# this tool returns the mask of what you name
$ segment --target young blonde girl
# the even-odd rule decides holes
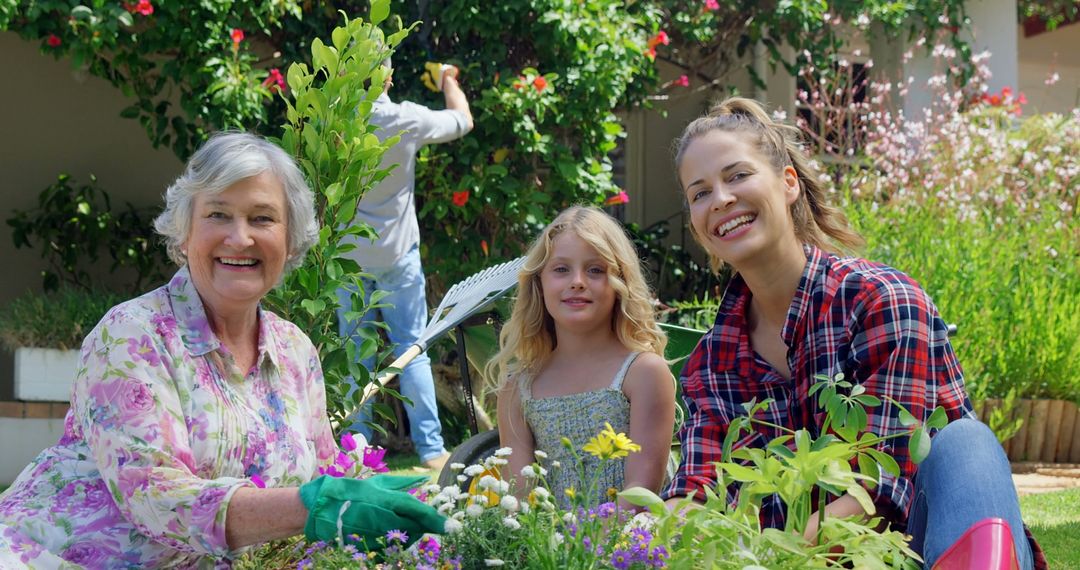
[[[548,470],[547,479],[552,491],[565,502],[567,488],[582,494],[596,476],[596,489],[643,487],[658,491],[664,478],[675,414],[674,383],[662,354],[668,339],[656,324],[650,294],[634,248],[619,223],[597,208],[576,206],[563,211],[532,244],[520,274],[517,302],[500,338],[501,349],[488,367],[501,380],[497,397],[500,443],[513,449],[507,469],[516,479],[518,492],[524,494],[532,484],[521,476],[521,470],[541,457]],[[616,433],[626,433],[642,449],[624,459],[602,462],[581,450],[608,422]],[[584,462],[585,481],[580,480],[574,459],[560,442],[568,437]]]

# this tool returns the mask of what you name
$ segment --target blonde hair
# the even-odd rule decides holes
[[[714,130],[752,134],[756,136],[756,148],[767,158],[778,174],[787,166],[792,166],[796,172],[800,187],[799,196],[790,208],[796,236],[801,242],[823,249],[852,253],[864,245],[864,239],[851,228],[842,210],[827,203],[825,186],[820,181],[821,173],[810,161],[804,150],[802,133],[797,127],[773,120],[760,103],[752,99],[731,97],[712,107],[708,113],[690,123],[675,143],[675,165],[678,172],[687,149],[694,140]],[[714,271],[719,271],[725,263],[710,252],[709,257]],[[703,248],[705,243],[691,225],[691,233]],[[685,189],[680,178],[679,186],[685,197]]]
[[[500,332],[500,350],[487,365],[485,371],[488,378],[498,378],[500,387],[509,378],[520,373],[530,376],[538,372],[556,347],[555,323],[545,307],[540,275],[552,254],[554,240],[565,232],[575,235],[594,248],[607,265],[608,282],[617,294],[612,320],[612,328],[620,342],[631,351],[655,353],[663,357],[667,336],[657,325],[650,291],[643,274],[636,250],[619,223],[598,208],[587,206],[573,206],[560,213],[531,244],[518,278],[517,298],[510,318]]]

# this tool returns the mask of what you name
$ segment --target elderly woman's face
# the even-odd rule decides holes
[[[217,195],[195,195],[190,234],[184,246],[194,285],[209,309],[218,315],[253,308],[281,277],[287,255],[287,208],[283,186],[273,173],[266,172],[238,181]]]

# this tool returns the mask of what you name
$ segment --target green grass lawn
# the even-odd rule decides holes
[[[1050,568],[1056,570],[1080,570],[1080,488],[1058,492],[1028,495],[1020,499],[1022,513],[1026,523],[1045,551]]]

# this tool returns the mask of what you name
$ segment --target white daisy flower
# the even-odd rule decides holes
[[[515,519],[511,516],[503,518],[502,522],[504,526],[512,530],[518,530],[521,528],[521,524]]]
[[[479,475],[485,471],[484,467],[479,465],[472,465],[464,469],[464,475],[471,477],[475,477]]]
[[[519,505],[517,499],[512,495],[505,495],[500,501],[500,507],[505,510],[512,513],[518,511]]]
[[[495,451],[494,455],[497,457],[509,457],[512,453],[512,449],[509,447],[502,447]]]
[[[538,459],[545,459],[549,456],[548,455],[547,453],[541,450],[536,450],[535,449],[534,454]]]
[[[477,504],[472,504],[467,507],[465,511],[466,515],[471,518],[477,518],[483,514],[484,509],[481,505]]]
[[[454,462],[456,463],[451,463],[450,466],[451,470],[455,471],[459,471],[464,470],[466,466],[464,464]]]
[[[454,534],[461,531],[463,528],[463,523],[457,520],[451,518],[446,520],[444,528],[444,532],[447,534]]]

